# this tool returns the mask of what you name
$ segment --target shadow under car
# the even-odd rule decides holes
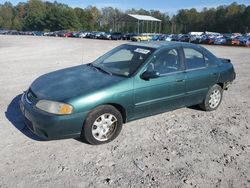
[[[31,139],[38,141],[46,141],[42,138],[41,138],[33,133],[25,124],[23,118],[23,116],[20,109],[19,103],[21,99],[22,94],[20,94],[15,97],[14,98],[8,106],[6,111],[5,114],[6,118],[11,122],[13,126],[26,136]]]
[[[22,94],[20,94],[15,97],[14,98],[8,106],[6,111],[5,114],[6,118],[10,121],[13,126],[26,136],[31,139],[37,141],[48,141],[40,137],[35,134],[28,128],[24,122],[24,118],[21,112],[19,104],[22,96]],[[76,140],[83,143],[87,143],[85,139],[83,138],[75,138],[75,140]]]

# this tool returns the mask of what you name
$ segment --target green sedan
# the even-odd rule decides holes
[[[29,129],[37,135],[47,140],[67,138],[72,138],[81,137],[91,144],[100,144],[109,142],[116,138],[120,132],[124,123],[172,110],[188,106],[199,105],[204,111],[211,111],[217,109],[221,102],[222,98],[223,92],[235,78],[235,72],[230,60],[217,58],[210,52],[204,48],[193,44],[170,42],[146,42],[144,43],[132,43],[122,45],[117,47],[100,57],[92,63],[64,69],[43,75],[35,80],[27,91],[22,96],[20,103],[20,107],[26,124]]]

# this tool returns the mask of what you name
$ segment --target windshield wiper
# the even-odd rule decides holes
[[[88,63],[90,64],[86,64],[91,67],[92,67],[96,70],[98,70],[92,63]]]
[[[101,67],[94,65],[92,63],[88,64],[98,70],[110,75],[113,75],[111,72],[106,70]]]

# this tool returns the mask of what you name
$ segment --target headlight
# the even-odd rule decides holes
[[[73,110],[73,107],[70,105],[64,103],[52,101],[46,100],[40,100],[36,105],[36,107],[43,111],[55,114],[64,115],[71,114]]]

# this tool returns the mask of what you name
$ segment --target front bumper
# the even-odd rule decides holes
[[[27,101],[25,96],[26,94],[24,93],[21,99],[20,104],[20,108],[24,118],[24,121],[27,126],[33,133],[46,140],[51,140],[69,138],[76,138],[80,136],[83,124],[87,116],[88,112],[76,113],[75,113],[68,115],[56,115],[44,112],[40,110],[35,107],[35,104],[31,104]]]

